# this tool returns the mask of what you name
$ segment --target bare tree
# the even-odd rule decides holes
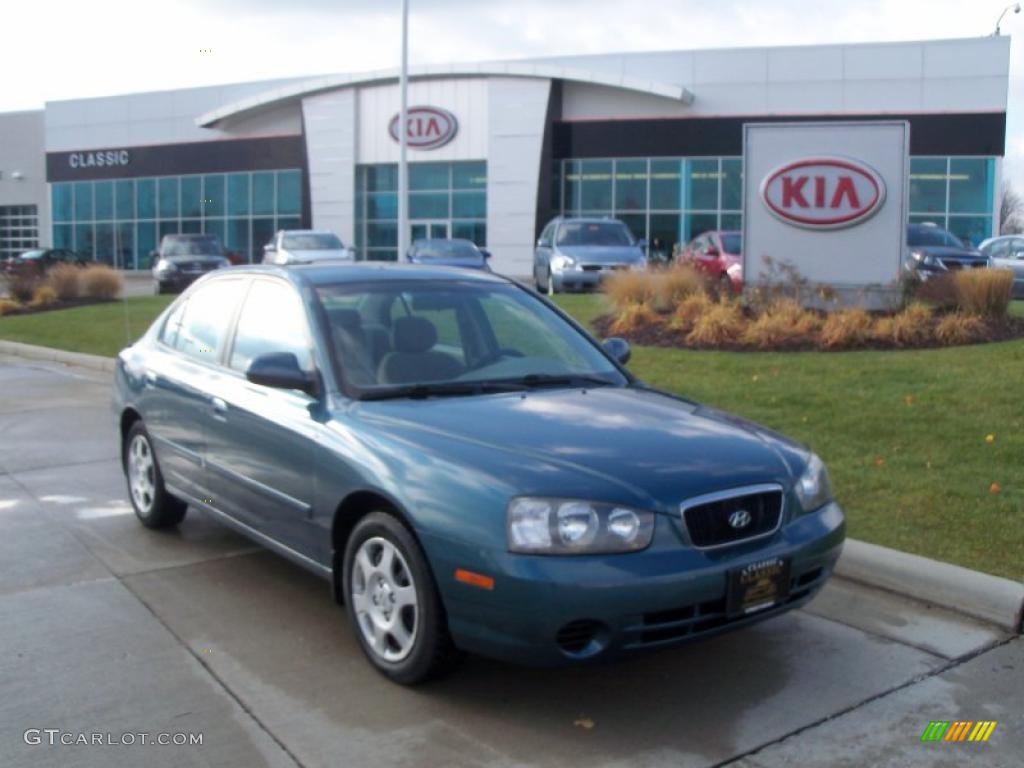
[[[1000,214],[1000,235],[1024,233],[1024,197],[1014,189],[1008,181],[1004,181],[1001,191]]]

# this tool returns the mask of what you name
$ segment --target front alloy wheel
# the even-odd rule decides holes
[[[183,520],[187,510],[187,503],[171,495],[164,486],[162,475],[150,438],[142,422],[136,421],[126,437],[123,449],[123,465],[131,502],[137,517],[145,527],[157,529],[175,526]]]
[[[449,635],[443,606],[426,558],[411,531],[393,515],[383,512],[375,512],[361,518],[347,541],[343,563],[343,592],[349,617],[355,627],[359,644],[369,660],[379,671],[398,683],[412,685],[448,671],[460,657]]]

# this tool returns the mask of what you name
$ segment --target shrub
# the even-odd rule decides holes
[[[82,289],[82,277],[80,268],[70,264],[58,264],[50,270],[46,277],[46,285],[52,288],[59,300],[67,300],[79,297]]]
[[[931,317],[932,311],[927,305],[920,303],[914,303],[892,317],[891,340],[899,346],[916,345],[923,344],[930,338],[932,329]]]
[[[620,310],[626,309],[629,305],[636,304],[653,305],[655,298],[654,272],[623,270],[611,276],[604,284],[605,292],[614,305]]]
[[[1013,271],[998,269],[964,269],[955,273],[954,280],[956,291],[958,308],[967,314],[984,317],[998,318],[1006,316],[1011,296],[1013,281]]]
[[[720,302],[711,305],[708,309],[697,317],[692,329],[687,336],[687,341],[695,344],[718,345],[737,340],[744,331],[746,320],[738,304],[731,302]]]
[[[687,298],[694,295],[705,295],[707,291],[707,282],[705,277],[689,266],[677,266],[658,272],[652,273],[651,277],[654,288],[654,307],[661,311],[672,311],[683,301]]]
[[[646,303],[631,303],[620,309],[613,321],[609,324],[608,331],[613,334],[625,334],[645,330],[657,325],[661,317]]]
[[[20,304],[18,302],[11,299],[4,298],[0,298],[0,317],[15,311],[20,308]]]
[[[862,309],[848,309],[832,313],[825,319],[820,336],[820,340],[823,347],[831,349],[848,348],[862,345],[872,337],[872,320],[870,315]]]
[[[37,287],[32,297],[30,305],[34,307],[42,307],[51,306],[57,302],[58,298],[56,291],[48,285],[43,284]]]
[[[6,276],[7,289],[10,295],[17,301],[21,303],[28,303],[32,298],[36,289],[41,284],[41,279],[38,273],[35,269],[29,268],[20,270]]]
[[[682,300],[676,307],[669,324],[672,329],[689,333],[698,318],[715,305],[705,293],[698,293],[689,296]]]
[[[955,308],[958,303],[958,294],[954,279],[956,273],[941,273],[923,282],[915,280],[907,283],[908,289],[904,294],[909,301],[917,301],[924,302],[939,309],[945,310]]]
[[[960,313],[951,313],[942,318],[935,327],[935,336],[943,345],[955,345],[969,343],[981,337],[985,332],[985,323],[978,318]]]
[[[99,299],[113,299],[120,295],[123,285],[123,279],[117,271],[104,264],[94,264],[84,268],[81,272],[81,279],[84,294],[90,298]]]
[[[761,312],[758,316],[746,329],[743,335],[743,341],[762,348],[769,348],[792,341],[804,340],[811,334],[815,333],[820,326],[821,322],[817,315],[803,308],[794,301],[784,299],[776,302]]]

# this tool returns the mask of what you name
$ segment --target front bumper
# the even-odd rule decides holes
[[[607,659],[670,646],[739,628],[787,611],[806,603],[829,578],[840,555],[845,534],[844,514],[838,505],[832,502],[817,512],[788,521],[772,538],[705,552],[681,545],[680,520],[659,514],[652,546],[641,553],[563,557],[527,556],[501,552],[482,552],[467,545],[426,537],[422,539],[441,589],[450,628],[456,646],[471,652],[522,664],[548,666]],[[790,559],[790,591],[784,602],[750,615],[732,618],[726,614],[727,573],[733,569],[774,556]],[[455,581],[452,574],[460,567],[494,577],[494,591],[486,591]]]
[[[178,292],[182,291],[194,282],[194,281],[208,273],[207,271],[199,272],[192,272],[176,271],[178,272],[154,273],[154,280],[162,291],[169,291]]]
[[[627,271],[631,266],[623,264],[616,264],[590,268],[582,268],[578,270],[567,270],[560,272],[552,271],[551,276],[556,291],[560,292],[593,290],[599,287],[604,280],[621,271]]]

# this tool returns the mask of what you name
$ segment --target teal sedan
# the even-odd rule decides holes
[[[205,276],[167,308],[140,340],[120,353],[116,364],[114,406],[129,496],[140,523],[155,529],[181,524],[190,505],[328,580],[370,662],[390,679],[410,685],[449,670],[465,651],[532,665],[584,663],[669,647],[773,617],[807,602],[831,575],[844,541],[845,523],[821,460],[799,444],[749,422],[647,386],[626,371],[630,347],[619,338],[598,342],[544,297],[493,274],[456,268],[363,264],[231,268]]]

